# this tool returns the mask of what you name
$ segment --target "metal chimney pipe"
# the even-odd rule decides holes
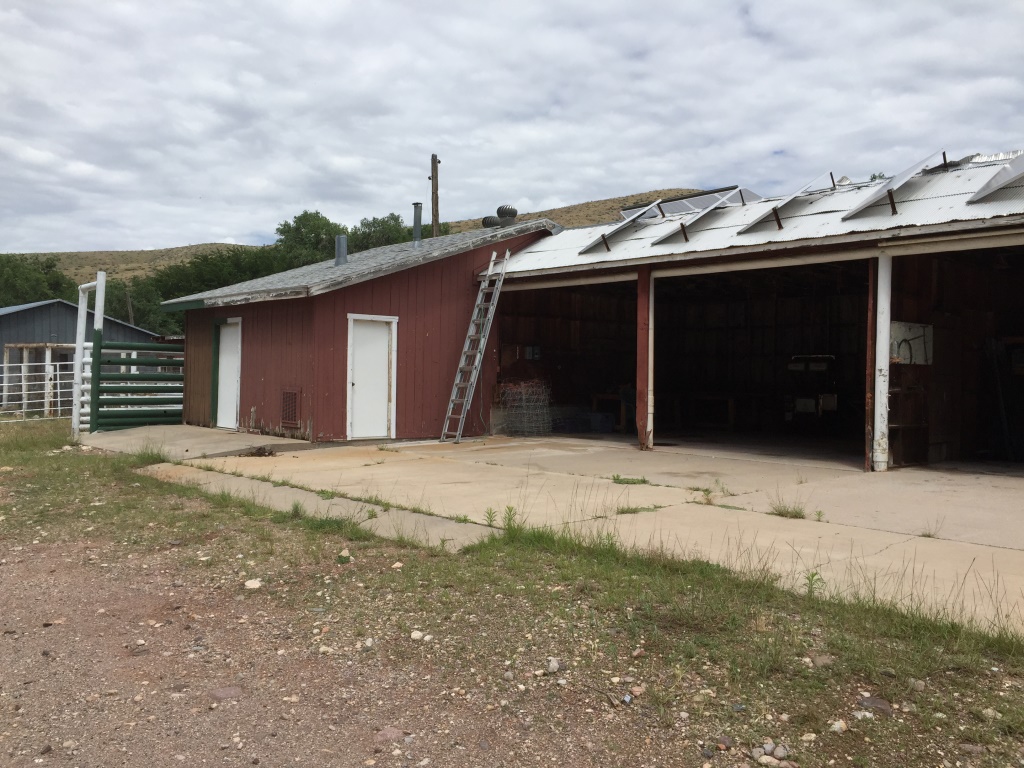
[[[339,266],[347,263],[347,258],[348,254],[347,247],[347,235],[337,235],[335,242],[335,258],[334,265]]]
[[[422,215],[422,203],[416,202],[412,204],[414,208],[413,231],[413,237],[414,247],[419,247],[421,243]]]

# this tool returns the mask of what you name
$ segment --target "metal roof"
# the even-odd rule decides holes
[[[0,308],[0,316],[11,314],[46,305],[53,304],[60,300],[55,299],[51,300],[46,300]]]
[[[558,232],[562,228],[550,220],[540,219],[495,228],[476,230],[422,240],[418,246],[411,242],[400,243],[349,254],[347,262],[336,266],[333,259],[240,283],[163,302],[161,306],[169,310],[240,304],[267,300],[296,298],[316,295],[397,272],[491,244],[497,244],[515,237],[543,230]]]
[[[0,308],[0,316],[5,316],[40,307],[57,304],[65,305],[77,313],[78,307],[74,304],[62,299],[51,299]],[[148,330],[111,317],[105,314],[104,317],[104,323],[112,322],[154,337],[158,335]],[[90,317],[94,315],[94,311],[90,308],[87,313]]]
[[[948,233],[1024,223],[1024,178],[1005,179],[1012,174],[1004,172],[1001,186],[978,199],[976,194],[1007,164],[1005,156],[995,159],[971,157],[955,162],[932,164],[934,154],[912,173],[861,184],[847,184],[741,204],[736,200],[717,207],[715,215],[703,219],[700,227],[692,230],[687,225],[703,215],[702,211],[639,219],[624,228],[621,222],[571,229],[538,241],[513,256],[508,265],[507,278],[629,267],[636,264],[661,262],[686,263],[714,256],[745,257],[757,254],[770,259],[772,252],[804,246],[827,246],[903,238],[912,234]],[[617,232],[609,250],[595,249],[581,254],[583,248],[613,230]],[[778,207],[780,229],[771,210]],[[669,237],[682,231],[685,226],[686,237]],[[893,214],[888,192],[897,211]]]

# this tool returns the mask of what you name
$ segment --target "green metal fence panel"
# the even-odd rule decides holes
[[[151,373],[105,372],[103,378],[104,382],[130,382],[134,381],[145,382],[184,382],[184,373],[155,372]]]
[[[149,396],[133,397],[129,396],[119,397],[103,397],[102,394],[99,400],[99,405],[101,409],[112,407],[135,406],[147,406],[176,405],[180,407],[182,404],[182,399],[181,395],[173,396]]]
[[[171,344],[103,341],[102,331],[95,331],[93,339],[92,362],[92,378],[90,396],[90,432],[119,429],[157,424],[174,424],[182,422],[182,409],[184,390],[184,344]],[[145,356],[131,356],[125,353],[150,353]],[[167,368],[182,369],[173,373],[162,370]]]
[[[135,342],[107,341],[104,345],[104,350],[117,351],[148,351],[170,353],[184,353],[184,344],[145,343]]]
[[[104,355],[100,360],[100,365],[112,365],[130,367],[184,367],[184,362],[183,358],[131,357],[127,357]]]

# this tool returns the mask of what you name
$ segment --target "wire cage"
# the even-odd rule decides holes
[[[504,413],[503,431],[510,436],[531,436],[546,435],[552,433],[552,420],[550,404],[550,386],[540,379],[515,382],[504,382],[500,388],[500,403]]]

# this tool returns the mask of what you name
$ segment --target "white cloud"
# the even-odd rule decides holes
[[[693,2],[626,5],[598,0],[507,4],[384,2],[374,4],[221,0],[156,4],[134,0],[86,5],[13,0],[0,17],[0,251],[90,250],[217,241],[270,242],[276,225],[308,207],[346,224],[395,211],[410,219],[412,201],[429,202],[429,155],[440,154],[442,219],[478,218],[508,200],[540,207],[675,186],[710,187],[739,183],[766,193],[787,192],[829,169],[858,179],[878,170],[894,173],[941,147],[952,156],[1024,147],[1024,53],[1016,34],[1024,25],[1024,5],[994,2]]]

